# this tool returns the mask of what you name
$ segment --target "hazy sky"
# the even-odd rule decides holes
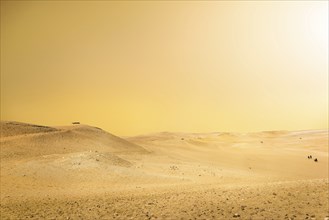
[[[1,120],[11,120],[49,125],[64,125],[76,121],[100,127],[115,134],[130,135],[161,131],[207,132],[212,131],[245,131],[313,129],[328,128],[328,1],[322,1],[277,1],[185,2],[162,2],[56,1],[37,1],[33,2],[1,1]]]

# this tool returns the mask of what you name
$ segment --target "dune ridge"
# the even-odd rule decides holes
[[[147,153],[147,151],[142,147],[111,134],[98,128],[86,125],[77,125],[61,127],[53,127],[34,125],[24,123],[10,122],[1,122],[1,152],[0,157],[1,159],[12,158],[25,158],[53,154],[64,154],[85,151],[98,151],[122,153],[124,152],[129,153],[137,152],[140,153]]]

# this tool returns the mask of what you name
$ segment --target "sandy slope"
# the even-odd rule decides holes
[[[211,133],[199,134],[166,132],[134,137],[120,138],[98,128],[85,125],[58,127],[39,126],[15,122],[1,122],[1,219],[32,218],[93,219],[97,218],[108,219],[150,219],[154,218],[165,219],[299,219],[323,219],[329,215],[328,168],[328,130],[297,131],[293,132],[283,131],[274,131],[242,134],[238,133]],[[308,159],[307,155],[312,155],[318,162]]]

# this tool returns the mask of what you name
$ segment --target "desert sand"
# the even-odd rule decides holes
[[[2,121],[1,126],[1,208],[1,219],[189,219],[329,219],[328,146],[328,130],[282,131],[271,131],[252,133],[231,133],[225,132],[203,133],[175,133],[167,132],[131,137],[118,137],[98,128],[86,125],[77,125],[56,127],[42,126],[16,122]],[[312,154],[312,159],[307,158]]]

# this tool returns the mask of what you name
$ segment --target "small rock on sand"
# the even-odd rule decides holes
[[[236,213],[232,216],[235,218],[237,218],[241,216],[237,213]]]

